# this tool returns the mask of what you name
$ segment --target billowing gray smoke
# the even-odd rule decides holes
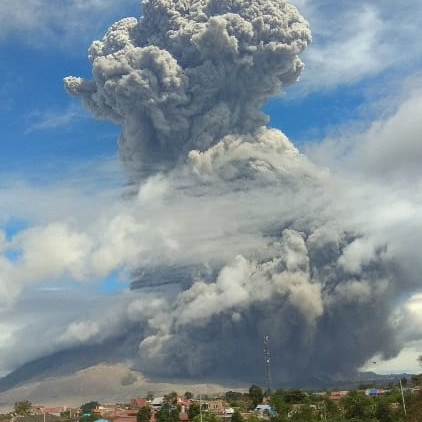
[[[65,78],[65,87],[71,95],[79,96],[94,116],[121,124],[120,151],[131,178],[139,183],[137,218],[148,226],[149,249],[144,247],[136,274],[136,286],[145,288],[132,291],[135,300],[128,307],[127,319],[139,326],[139,366],[152,375],[234,377],[259,380],[263,370],[262,337],[267,334],[271,337],[273,378],[279,380],[349,374],[376,352],[392,357],[398,350],[390,319],[392,301],[396,294],[396,275],[386,247],[367,235],[358,234],[355,219],[346,222],[351,212],[328,172],[311,165],[294,147],[281,132],[265,128],[266,119],[258,109],[269,96],[297,80],[303,67],[298,55],[311,40],[308,25],[293,7],[282,0],[144,0],[142,19],[125,19],[112,25],[102,41],[95,41],[88,52],[93,68],[93,80],[71,77]],[[148,290],[156,284],[166,284],[166,288],[156,292]]]
[[[123,129],[119,142],[123,160],[128,163],[132,171],[139,172],[141,164],[154,162],[156,166],[182,159],[193,149],[205,150],[227,134],[253,132],[266,122],[266,117],[257,110],[271,94],[278,93],[281,87],[296,81],[303,67],[298,55],[310,41],[310,32],[306,23],[295,8],[280,0],[204,1],[149,0],[142,3],[143,17],[139,20],[132,18],[124,19],[111,26],[103,40],[94,42],[88,50],[93,69],[93,80],[70,77],[65,79],[65,87],[71,95],[79,95],[95,116],[122,124]]]

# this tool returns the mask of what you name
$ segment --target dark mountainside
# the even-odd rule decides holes
[[[102,344],[81,346],[57,352],[51,355],[40,358],[27,363],[0,379],[0,393],[29,382],[70,375],[80,370],[88,368],[101,362],[105,362],[109,364],[118,363],[130,358],[128,353],[134,354],[137,348],[137,340],[126,335],[124,335]]]
[[[4,392],[13,388],[32,382],[40,382],[49,378],[59,378],[74,374],[78,371],[92,367],[100,362],[110,364],[122,362],[122,356],[116,349],[116,344],[125,339],[123,337],[113,342],[103,345],[99,345],[62,351],[49,356],[38,359],[28,363],[0,379],[0,392]],[[357,388],[359,384],[371,383],[375,382],[382,386],[397,382],[403,378],[410,378],[412,374],[393,374],[383,375],[372,372],[362,372],[353,379],[334,379],[308,376],[299,373],[294,381],[273,385],[278,389],[299,388],[315,390],[324,389],[348,389]],[[206,383],[210,382],[219,383],[217,379],[206,379],[196,380],[192,379],[176,380],[168,380],[157,378],[151,382],[165,382],[176,385],[180,382],[191,383]],[[252,380],[244,386],[255,383],[264,385],[264,368],[261,380]],[[228,385],[236,385],[236,380],[225,379],[221,380]],[[132,346],[136,348],[136,341]],[[91,391],[94,396],[95,391]]]

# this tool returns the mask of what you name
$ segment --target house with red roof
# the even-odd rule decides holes
[[[147,398],[143,398],[139,397],[140,398],[132,398],[130,401],[129,408],[135,410],[135,409],[139,409],[149,404],[150,404],[150,402]]]

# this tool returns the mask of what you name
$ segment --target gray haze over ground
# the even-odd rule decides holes
[[[78,407],[89,400],[93,400],[103,404],[108,403],[128,403],[132,397],[144,397],[150,392],[154,392],[155,397],[160,397],[174,390],[183,395],[187,390],[195,394],[205,393],[218,395],[236,387],[218,384],[178,383],[155,382],[145,378],[142,373],[133,370],[124,364],[100,364],[78,371],[66,376],[49,377],[45,379],[27,383],[23,386],[19,386],[6,392],[0,393],[0,411],[5,413],[13,410],[13,404],[19,401],[24,397],[33,403],[41,404],[45,406],[63,406]]]
[[[129,197],[110,210],[101,211],[99,220],[83,233],[63,224],[26,232],[19,240],[30,248],[37,236],[52,230],[63,238],[67,260],[52,270],[80,279],[105,276],[122,266],[133,275],[133,290],[114,295],[98,314],[91,307],[79,321],[71,321],[44,354],[84,345],[111,344],[124,332],[131,348],[118,347],[116,354],[151,377],[262,381],[263,367],[262,336],[269,335],[271,340],[273,380],[278,383],[306,377],[340,379],[350,375],[376,353],[386,358],[396,356],[404,339],[415,335],[405,314],[395,314],[400,299],[420,289],[420,261],[406,235],[411,233],[414,221],[396,225],[392,209],[385,224],[379,222],[379,212],[388,210],[389,198],[375,186],[362,188],[308,161],[280,131],[265,127],[266,118],[259,109],[267,99],[298,79],[303,66],[298,56],[311,41],[309,26],[294,7],[281,0],[203,0],[193,1],[147,0],[142,3],[142,18],[126,18],[112,25],[102,41],[94,41],[89,51],[93,80],[67,76],[65,86],[70,95],[79,96],[95,117],[122,124],[119,146],[131,186]],[[18,285],[13,284],[9,298],[20,295]],[[11,281],[23,279],[23,272],[12,273]],[[4,360],[17,358],[6,350]]]

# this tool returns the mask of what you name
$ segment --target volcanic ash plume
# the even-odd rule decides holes
[[[308,162],[281,132],[263,127],[267,118],[258,110],[267,98],[298,79],[303,66],[298,56],[311,40],[308,25],[295,9],[282,0],[145,0],[142,4],[143,17],[124,19],[112,25],[102,41],[94,41],[89,50],[93,79],[65,78],[65,87],[71,95],[79,96],[95,117],[122,124],[119,146],[131,180],[140,183],[139,194],[132,200],[139,205],[137,216],[143,227],[143,250],[135,271],[137,287],[167,284],[155,293],[133,290],[134,301],[128,308],[127,319],[138,327],[134,336],[141,332],[139,366],[154,375],[235,377],[259,380],[262,372],[262,336],[269,335],[273,344],[273,379],[282,380],[323,375],[330,376],[349,373],[377,351],[392,356],[398,351],[389,316],[399,277],[393,272],[386,247],[346,222],[352,211],[329,174]],[[146,248],[144,238],[150,241]]]
[[[269,96],[279,92],[280,88],[296,81],[303,67],[298,55],[310,41],[310,32],[307,24],[294,7],[280,0],[243,0],[193,1],[147,0],[142,3],[143,17],[139,20],[132,18],[124,19],[112,25],[102,41],[94,41],[89,50],[89,56],[93,69],[93,80],[70,77],[65,78],[65,86],[70,95],[79,95],[95,117],[114,121],[123,127],[119,142],[122,158],[135,173],[152,161],[159,167],[183,159],[191,149],[205,150],[227,134],[252,133],[266,122],[266,118],[258,109]]]

